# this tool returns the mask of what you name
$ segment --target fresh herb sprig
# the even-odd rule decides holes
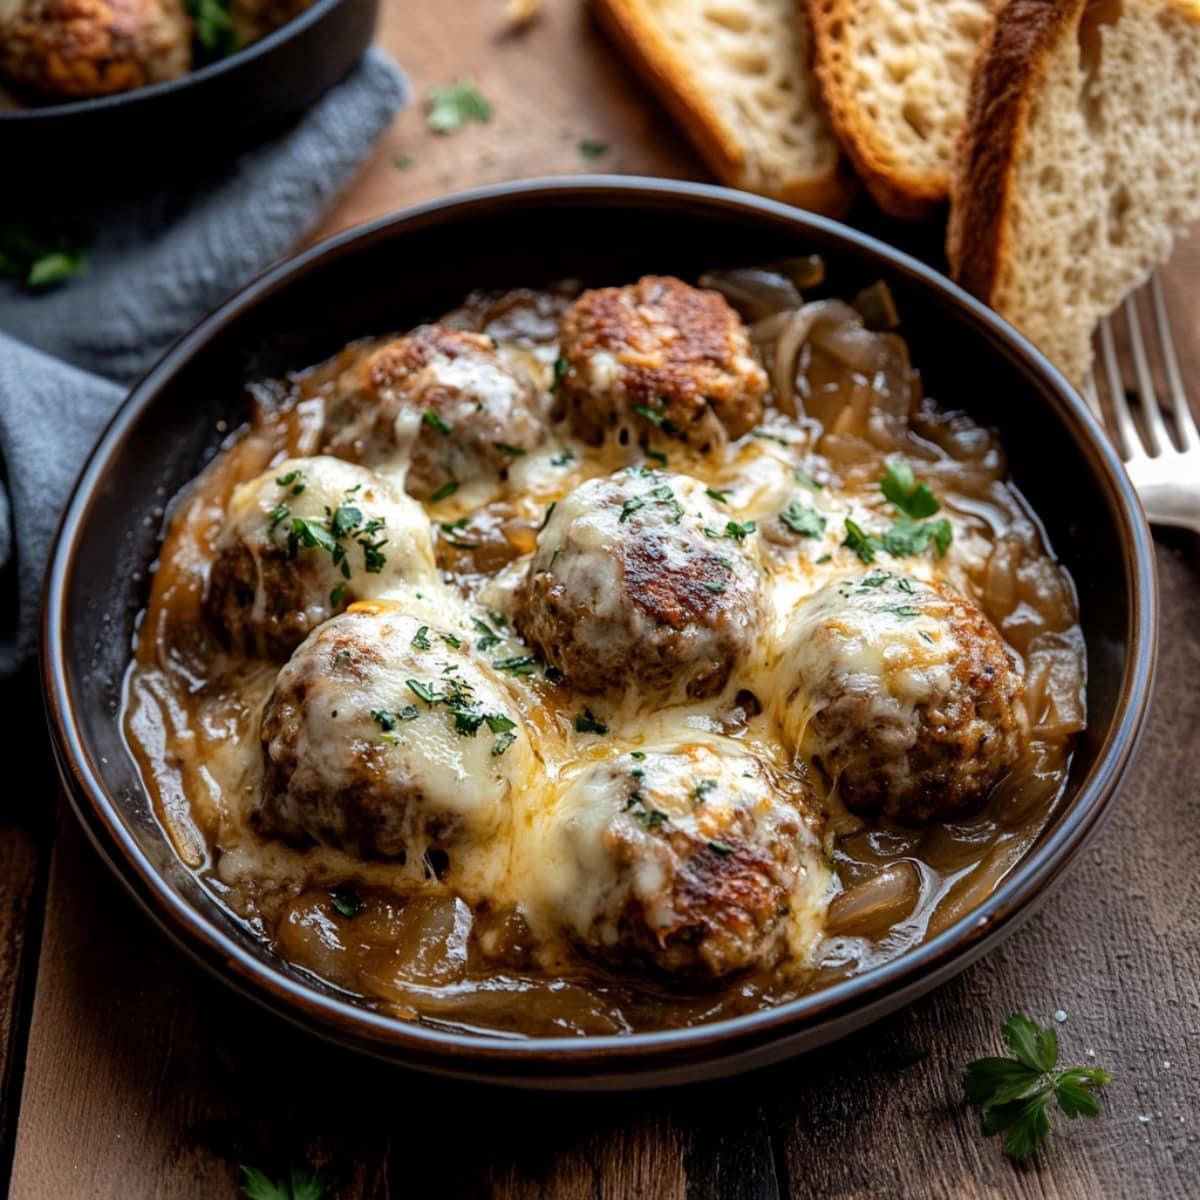
[[[1095,1092],[1112,1081],[1109,1072],[1099,1067],[1083,1067],[1057,1070],[1059,1049],[1056,1032],[1052,1026],[1042,1028],[1024,1016],[1013,1014],[1003,1026],[1002,1036],[1013,1057],[984,1057],[968,1064],[963,1081],[967,1099],[981,1109],[984,1132],[988,1137],[1002,1132],[1004,1153],[1019,1161],[1028,1161],[1044,1143],[1053,1128],[1050,1113],[1052,1099],[1069,1120],[1080,1116],[1099,1117],[1100,1109]]]
[[[459,131],[471,120],[486,124],[491,121],[493,106],[469,79],[463,78],[454,83],[435,86],[429,90],[426,105],[426,118],[429,129],[436,134],[449,134]]]
[[[307,1167],[292,1167],[287,1178],[275,1182],[258,1168],[242,1164],[242,1193],[251,1200],[329,1200],[334,1182],[333,1176],[324,1170],[313,1170]]]
[[[13,278],[30,290],[41,290],[87,272],[88,264],[86,252],[93,239],[89,231],[68,229],[51,230],[28,227],[9,226],[0,228],[0,276]]]

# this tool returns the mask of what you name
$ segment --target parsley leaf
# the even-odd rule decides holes
[[[869,565],[874,564],[876,552],[883,547],[883,543],[875,536],[867,533],[855,522],[851,518],[847,517],[844,522],[847,535],[841,546],[851,549],[864,564]]]
[[[798,535],[806,537],[819,537],[825,531],[827,519],[813,508],[792,500],[780,515],[781,522]]]
[[[586,707],[583,712],[574,718],[574,725],[577,732],[584,733],[605,734],[609,731],[607,726],[595,718],[590,709]]]
[[[750,520],[741,525],[733,520],[727,522],[725,529],[725,537],[739,542],[754,532],[756,528],[756,521]]]
[[[428,126],[433,133],[448,134],[456,132],[471,120],[486,124],[490,121],[493,111],[492,105],[478,90],[470,80],[464,78],[455,83],[435,86],[429,90],[426,105],[426,117]]]
[[[582,139],[578,145],[579,153],[586,158],[595,158],[600,157],[607,153],[609,149],[609,144],[605,142],[593,139]]]
[[[292,1167],[287,1178],[274,1183],[263,1171],[251,1166],[242,1165],[242,1193],[251,1200],[328,1200],[334,1181],[331,1175],[322,1170],[314,1171],[306,1167]]]
[[[917,522],[902,516],[883,534],[882,545],[892,557],[910,557],[924,552],[932,542],[939,556],[945,555],[953,539],[953,529],[946,517],[935,521]]]
[[[206,57],[219,58],[233,53],[239,46],[238,38],[231,15],[231,0],[188,0],[187,7],[194,20],[196,39],[207,53]]]
[[[1003,1132],[1004,1153],[1020,1161],[1028,1160],[1042,1145],[1053,1128],[1049,1110],[1052,1097],[1064,1115],[1070,1119],[1080,1116],[1097,1117],[1100,1111],[1095,1092],[1112,1081],[1109,1073],[1100,1067],[1056,1070],[1058,1059],[1057,1034],[1052,1026],[1041,1028],[1024,1016],[1013,1014],[1005,1024],[1001,1033],[1014,1058],[988,1057],[969,1062],[962,1080],[967,1100],[981,1109],[984,1134],[990,1136]]]
[[[448,482],[434,492],[430,497],[430,502],[438,502],[448,498],[456,493],[459,485],[456,481],[452,481]]]
[[[0,275],[12,277],[31,290],[44,288],[88,272],[86,249],[93,239],[89,231],[64,229],[54,231],[10,226],[0,229]]]
[[[422,419],[424,423],[432,428],[442,435],[447,436],[453,432],[453,425],[442,418],[440,414],[435,410],[431,408],[425,411]]]
[[[564,355],[559,355],[554,362],[552,382],[549,389],[552,394],[557,392],[570,367],[569,361]],[[563,465],[575,456],[568,450],[563,457],[563,463],[555,462],[555,465]]]
[[[884,476],[879,480],[881,492],[902,514],[913,519],[919,519],[935,515],[940,509],[940,505],[927,483],[917,483],[911,466],[902,459],[889,459],[886,464]]]
[[[340,885],[331,890],[330,895],[331,901],[335,909],[344,917],[351,920],[365,910],[366,904],[355,890],[347,885]]]

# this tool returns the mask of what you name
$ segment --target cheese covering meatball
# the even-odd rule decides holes
[[[91,97],[117,93],[182,76],[191,68],[192,23],[183,0],[18,0],[0,8],[0,76],[12,87],[60,97]]]
[[[706,496],[704,486],[689,477],[634,468],[616,475],[589,480],[556,504],[540,532],[525,582],[518,595],[516,618],[520,631],[578,690],[593,694],[635,686],[654,694],[680,692],[696,698],[714,696],[725,684],[735,666],[750,656],[763,624],[762,574],[750,551],[751,529],[732,525]]]
[[[329,621],[303,643],[281,671],[264,710],[261,727],[265,772],[261,805],[254,818],[262,830],[292,839],[317,841],[362,857],[420,856],[428,847],[445,848],[453,863],[455,845],[496,835],[505,821],[512,781],[528,772],[527,739],[505,687],[486,666],[473,659],[462,640],[389,605],[367,603]]]
[[[744,434],[760,419],[768,382],[739,317],[719,293],[692,287],[675,278],[647,276],[630,286],[586,291],[569,309],[562,322],[559,397],[566,423],[577,436],[596,446],[611,434],[644,442],[656,429],[703,452]]]
[[[449,487],[482,479],[498,480],[515,458],[537,447],[546,436],[537,389],[524,370],[508,360],[485,335],[433,326],[423,327],[380,348],[346,374],[329,406],[326,419],[327,453],[375,465],[409,457],[406,490],[425,500]]]
[[[617,964],[652,965],[676,977],[714,978],[752,966],[771,966],[790,948],[803,954],[807,937],[815,931],[821,887],[816,834],[799,797],[780,790],[761,763],[733,742],[713,739],[627,754],[584,770],[559,799],[544,847],[546,889],[542,899],[546,912],[592,955]]]
[[[983,799],[1019,754],[1023,683],[995,627],[976,606],[943,584],[928,584],[876,570],[829,583],[798,609],[789,626],[777,691],[784,697],[783,726],[786,743],[817,763],[836,783],[842,799],[852,809],[916,821],[948,815]]]
[[[354,601],[376,597],[406,587],[437,586],[429,521],[418,504],[366,469],[329,457],[287,460],[235,490],[216,543],[206,599],[207,612],[233,647],[271,657],[284,657],[317,626]]]

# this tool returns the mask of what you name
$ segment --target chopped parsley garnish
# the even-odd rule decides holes
[[[632,410],[635,414],[650,422],[657,427],[662,428],[666,419],[663,413],[644,405],[633,405]]]
[[[294,469],[284,475],[276,478],[276,485],[283,487],[290,487],[293,495],[300,495],[307,489],[303,477],[303,471],[299,469]]]
[[[987,1057],[968,1063],[963,1081],[968,1101],[981,1109],[984,1135],[1004,1134],[1003,1145],[1006,1155],[1025,1162],[1040,1148],[1053,1129],[1050,1117],[1051,1099],[1068,1119],[1101,1115],[1095,1092],[1112,1081],[1110,1073],[1099,1066],[1056,1070],[1058,1059],[1057,1034],[1052,1026],[1041,1028],[1024,1016],[1012,1015],[1002,1028],[1003,1040],[1014,1057]]]
[[[845,520],[846,537],[842,545],[852,550],[863,563],[869,565],[874,563],[877,550],[883,548],[883,543],[876,537],[867,533],[855,522],[848,516]]]
[[[503,733],[515,729],[515,723],[509,718],[499,714],[485,715],[485,720],[491,732],[496,733]]]
[[[353,532],[362,523],[363,515],[359,508],[349,505],[340,505],[334,512],[329,524],[330,531],[333,537],[340,539]]]
[[[910,465],[902,459],[888,459],[885,468],[885,473],[879,481],[882,493],[902,514],[913,519],[920,519],[934,515],[939,511],[940,505],[929,486],[925,482],[918,483]]]
[[[396,717],[392,714],[384,710],[372,709],[370,713],[371,718],[377,723],[382,731],[386,732],[390,732],[396,727],[397,721]]]
[[[693,792],[693,798],[697,801],[703,801],[705,797],[717,787],[717,780],[705,779],[697,782],[694,787]]]
[[[536,656],[515,656],[493,661],[492,666],[496,669],[509,672],[517,676],[527,676],[533,674],[537,664]]]
[[[516,741],[517,735],[513,732],[503,732],[496,738],[491,751],[492,756],[500,756]]]
[[[339,583],[330,593],[329,601],[332,608],[337,608],[342,604],[345,594],[345,584]]]
[[[551,501],[546,509],[541,523],[538,528],[538,533],[545,529],[556,507],[557,501]]]
[[[436,134],[447,134],[456,132],[471,120],[486,124],[490,121],[493,111],[491,103],[483,96],[469,79],[465,78],[451,84],[439,85],[430,89],[426,103],[426,118],[429,129]]]
[[[704,587],[710,592],[716,594],[725,593],[726,587],[724,583],[718,582],[704,581]]]
[[[645,752],[635,750],[630,752],[630,757],[637,761],[643,761],[646,757]]]
[[[365,903],[354,889],[346,885],[340,885],[330,891],[330,896],[333,906],[342,916],[352,919],[361,913],[366,907]]]
[[[420,681],[413,679],[407,679],[406,685],[419,699],[431,706],[443,701],[447,698]]]
[[[430,498],[431,502],[438,502],[448,498],[456,493],[459,486],[457,482],[452,480],[444,485],[432,494]]]
[[[780,519],[784,525],[800,536],[809,537],[818,537],[822,535],[827,525],[827,519],[813,508],[792,500],[780,514]]]
[[[0,276],[10,277],[32,290],[48,287],[87,272],[88,268],[86,249],[93,239],[91,231],[64,229],[54,230],[9,226],[0,229]]]
[[[553,366],[552,380],[549,391],[556,394],[569,370],[569,361],[564,355],[559,355],[556,359]],[[563,462],[555,462],[554,465],[564,465],[574,457],[572,452],[566,450]]]
[[[668,456],[662,452],[648,447],[644,452],[646,457],[656,462],[664,468],[668,466]]]
[[[268,535],[271,535],[279,524],[290,516],[291,509],[285,504],[281,504],[274,507],[268,515]]]
[[[728,489],[722,490],[710,487],[706,487],[706,493],[709,498],[721,503],[725,503],[729,493]]]
[[[710,840],[708,843],[708,848],[723,856],[733,855],[735,849],[727,843],[719,840]]]
[[[949,521],[944,518],[935,521],[917,522],[902,516],[883,534],[882,545],[893,557],[909,557],[922,553],[932,544],[940,557],[945,555],[952,541],[953,531]]]
[[[456,732],[461,735],[474,737],[479,728],[483,723],[485,718],[484,714],[474,712],[466,708],[456,708],[451,710],[454,718]]]
[[[751,430],[751,436],[763,440],[771,441],[784,446],[790,445],[786,439],[762,427]]]
[[[444,436],[449,436],[453,431],[453,425],[445,420],[434,409],[430,408],[425,411],[422,418],[424,423],[428,425]]]
[[[903,618],[912,618],[919,617],[923,611],[919,608],[911,605],[902,605],[893,607],[887,610],[894,614]]]
[[[456,635],[449,633],[442,633],[440,636],[443,642],[455,649],[460,648],[462,644],[461,640]]]
[[[527,454],[525,449],[501,442],[494,442],[493,445],[495,449],[511,457],[518,457]]]
[[[636,814],[636,818],[645,829],[650,830],[659,828],[668,822],[668,815],[660,810],[652,809],[642,811]]]
[[[821,556],[815,560],[817,564],[822,564],[827,563],[832,560],[832,555],[826,553]]]
[[[485,651],[501,643],[503,639],[485,622],[477,618],[472,618],[472,626],[483,635],[476,643],[476,650]]]
[[[740,524],[732,520],[726,523],[725,532],[725,537],[739,542],[754,532],[756,528],[756,523],[753,519],[742,524]]]
[[[414,159],[411,155],[402,152],[394,155],[392,159],[393,165],[400,170],[406,170],[413,165]]]
[[[552,456],[550,460],[551,465],[558,467],[564,467],[569,465],[576,460],[573,450],[568,449]]]
[[[258,1168],[242,1164],[242,1194],[250,1200],[329,1200],[336,1180],[324,1170],[313,1171],[306,1167],[292,1167],[288,1176],[275,1182]]]
[[[624,502],[619,518],[619,523],[624,523],[630,515],[645,506],[645,499],[638,497],[632,497]]]
[[[428,637],[429,627],[422,624],[418,629],[411,641],[411,645],[417,649],[422,650],[428,650],[432,647]]]
[[[610,147],[608,143],[603,141],[592,139],[581,139],[578,145],[579,153],[586,158],[595,158],[600,157],[607,153]]]
[[[231,0],[188,0],[187,7],[194,21],[196,39],[207,53],[214,58],[227,56],[238,48],[238,38],[231,14]]]
[[[585,708],[583,712],[574,718],[574,725],[577,732],[584,733],[590,733],[602,735],[608,733],[608,726],[596,719],[589,708]]]
[[[793,476],[796,481],[802,485],[812,490],[821,490],[822,484],[802,471],[794,471]]]

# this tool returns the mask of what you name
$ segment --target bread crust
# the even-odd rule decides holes
[[[918,220],[931,216],[948,196],[949,179],[939,173],[898,172],[887,148],[876,135],[872,123],[861,119],[861,107],[836,64],[839,34],[849,23],[854,0],[797,0],[806,11],[813,31],[814,71],[831,121],[845,152],[876,203],[887,213],[902,219]]]
[[[1074,36],[1089,0],[1004,0],[994,11],[972,73],[966,118],[960,138],[953,179],[946,248],[952,277],[974,295],[994,306],[996,285],[1001,265],[1010,251],[1008,217],[1016,165],[1022,152],[1031,103],[1045,76],[1051,53],[1065,32]]]
[[[747,159],[744,149],[703,90],[645,14],[641,0],[587,0],[599,23],[662,103],[719,180],[733,187],[744,187]],[[792,178],[771,192],[773,197],[795,206],[836,216],[845,214],[855,194],[854,179],[840,156],[833,171],[823,178]]]

